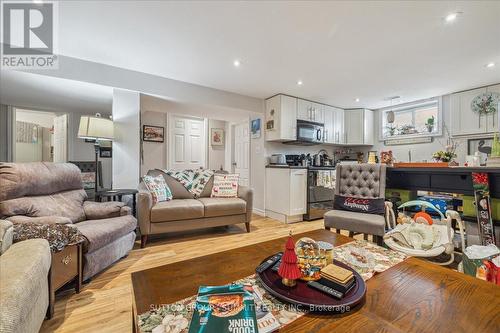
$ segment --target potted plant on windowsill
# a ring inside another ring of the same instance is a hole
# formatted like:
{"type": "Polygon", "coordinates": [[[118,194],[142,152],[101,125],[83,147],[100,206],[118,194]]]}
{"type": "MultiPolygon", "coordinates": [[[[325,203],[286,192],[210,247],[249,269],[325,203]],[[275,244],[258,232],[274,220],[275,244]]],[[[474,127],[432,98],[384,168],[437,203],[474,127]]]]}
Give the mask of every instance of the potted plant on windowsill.
{"type": "Polygon", "coordinates": [[[435,120],[434,116],[430,116],[432,117],[428,118],[425,125],[429,133],[431,133],[433,131],[434,127],[435,120]]]}
{"type": "Polygon", "coordinates": [[[386,126],[386,130],[388,134],[388,136],[394,136],[396,133],[397,128],[393,125],[391,124],[386,126]]]}

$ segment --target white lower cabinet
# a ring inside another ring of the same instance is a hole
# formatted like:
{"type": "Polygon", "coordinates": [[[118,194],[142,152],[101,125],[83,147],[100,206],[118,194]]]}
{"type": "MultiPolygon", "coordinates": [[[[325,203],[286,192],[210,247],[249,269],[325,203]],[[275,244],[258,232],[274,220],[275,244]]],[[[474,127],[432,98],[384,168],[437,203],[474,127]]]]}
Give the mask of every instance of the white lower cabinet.
{"type": "Polygon", "coordinates": [[[266,216],[288,223],[302,221],[303,217],[307,210],[307,169],[281,168],[271,168],[266,168],[266,216]]]}

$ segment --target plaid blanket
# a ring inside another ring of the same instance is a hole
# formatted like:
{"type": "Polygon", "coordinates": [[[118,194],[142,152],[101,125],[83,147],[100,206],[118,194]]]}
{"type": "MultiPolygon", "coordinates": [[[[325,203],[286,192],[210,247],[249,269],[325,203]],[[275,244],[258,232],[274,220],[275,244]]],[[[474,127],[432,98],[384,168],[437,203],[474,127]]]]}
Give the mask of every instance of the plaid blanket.
{"type": "Polygon", "coordinates": [[[161,170],[168,175],[174,178],[178,181],[191,193],[195,196],[195,198],[200,196],[204,189],[206,184],[213,175],[214,171],[206,169],[198,169],[194,170],[190,169],[180,171],[174,170],[161,170]]]}

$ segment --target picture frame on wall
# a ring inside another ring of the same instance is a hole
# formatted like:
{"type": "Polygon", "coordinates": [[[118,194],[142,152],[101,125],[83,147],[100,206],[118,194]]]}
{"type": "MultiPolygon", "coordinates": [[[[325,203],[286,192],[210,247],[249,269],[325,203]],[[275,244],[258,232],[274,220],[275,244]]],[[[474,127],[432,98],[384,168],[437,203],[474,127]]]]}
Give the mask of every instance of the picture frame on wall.
{"type": "Polygon", "coordinates": [[[259,118],[251,120],[251,137],[252,139],[256,139],[261,137],[261,120],[262,119],[259,118]]]}
{"type": "Polygon", "coordinates": [[[225,142],[225,136],[224,129],[216,128],[212,128],[211,131],[211,145],[214,146],[224,146],[225,142]]]}
{"type": "Polygon", "coordinates": [[[99,152],[100,159],[101,158],[112,158],[112,148],[110,147],[100,147],[99,152]]]}
{"type": "Polygon", "coordinates": [[[165,142],[164,141],[164,127],[155,126],[149,125],[143,125],[143,141],[161,143],[165,142]]]}
{"type": "Polygon", "coordinates": [[[467,155],[475,155],[476,152],[479,152],[480,162],[482,164],[484,164],[491,153],[491,150],[493,141],[493,137],[486,137],[482,138],[473,138],[467,140],[467,155]]]}

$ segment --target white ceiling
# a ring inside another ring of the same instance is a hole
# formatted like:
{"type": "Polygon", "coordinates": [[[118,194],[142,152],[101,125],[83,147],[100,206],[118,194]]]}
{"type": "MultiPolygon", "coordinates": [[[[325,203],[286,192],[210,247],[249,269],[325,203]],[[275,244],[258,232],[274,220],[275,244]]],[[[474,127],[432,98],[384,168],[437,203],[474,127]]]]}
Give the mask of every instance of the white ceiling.
{"type": "Polygon", "coordinates": [[[59,52],[64,55],[107,64],[261,98],[281,92],[321,101],[343,107],[361,106],[374,108],[388,105],[384,98],[400,94],[403,102],[439,95],[483,85],[500,82],[500,1],[474,1],[466,2],[444,1],[302,2],[282,1],[270,2],[188,1],[184,2],[112,1],[99,2],[81,1],[60,2],[59,39],[59,52]],[[445,24],[443,17],[453,11],[463,12],[453,24],[445,24]],[[492,69],[483,66],[494,60],[498,65],[492,69]],[[241,58],[241,68],[235,68],[232,61],[241,58]],[[305,83],[299,87],[296,83],[299,78],[305,83]],[[355,97],[362,100],[358,103],[354,102],[355,97]]]}
{"type": "Polygon", "coordinates": [[[98,112],[111,113],[112,103],[113,88],[77,81],[63,79],[23,72],[19,72],[10,70],[2,70],[0,77],[0,100],[2,104],[5,104],[28,108],[34,108],[38,110],[57,111],[61,112],[76,111],[94,113],[98,112]]]}

